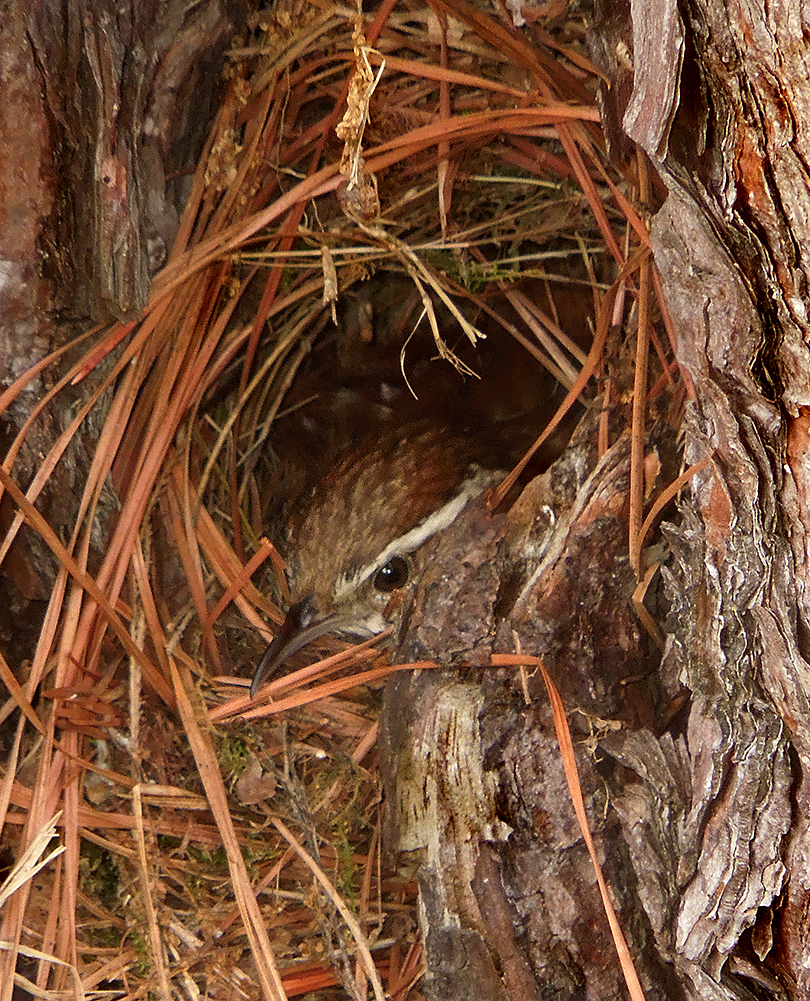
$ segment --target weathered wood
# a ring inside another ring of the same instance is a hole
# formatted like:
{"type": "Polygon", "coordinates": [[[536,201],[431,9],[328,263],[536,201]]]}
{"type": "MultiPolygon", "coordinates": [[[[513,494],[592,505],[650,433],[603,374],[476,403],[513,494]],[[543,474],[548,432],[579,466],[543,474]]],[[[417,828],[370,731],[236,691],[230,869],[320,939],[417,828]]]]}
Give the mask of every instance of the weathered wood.
{"type": "MultiPolygon", "coordinates": [[[[628,795],[641,783],[624,760],[620,769],[598,749],[605,734],[612,733],[611,752],[617,761],[633,739],[657,741],[640,724],[652,725],[656,701],[644,675],[645,645],[628,602],[634,586],[625,543],[629,441],[626,435],[598,462],[588,442],[592,428],[582,427],[578,441],[554,467],[530,484],[508,514],[488,517],[483,499],[468,508],[439,540],[419,582],[398,655],[407,658],[437,657],[448,668],[395,679],[388,688],[383,716],[383,764],[389,808],[388,842],[419,874],[429,975],[424,989],[430,998],[447,1001],[475,996],[482,999],[622,996],[621,978],[590,861],[574,817],[544,687],[536,674],[526,680],[526,703],[518,670],[480,670],[494,652],[522,650],[543,655],[572,714],[580,773],[598,848],[651,999],[668,997],[668,978],[653,947],[654,931],[637,898],[648,891],[657,903],[670,895],[639,885],[619,810],[609,808],[614,796],[628,795]]],[[[659,771],[668,779],[679,754],[668,736],[658,752],[659,771]]],[[[650,824],[656,838],[664,836],[651,809],[650,824]]],[[[658,883],[674,880],[658,866],[658,883]]]]}
{"type": "Polygon", "coordinates": [[[71,296],[70,314],[98,319],[108,315],[135,315],[146,304],[151,279],[170,251],[188,189],[189,174],[195,169],[207,131],[224,50],[235,30],[246,22],[247,0],[172,0],[168,3],[142,2],[121,5],[113,2],[87,4],[78,0],[37,0],[29,16],[29,30],[50,116],[54,164],[59,176],[59,207],[50,234],[53,263],[62,292],[71,296]]]}
{"type": "MultiPolygon", "coordinates": [[[[800,777],[808,756],[807,569],[807,446],[805,409],[810,401],[807,296],[810,205],[807,177],[810,50],[799,9],[789,4],[743,4],[731,12],[698,2],[683,6],[687,56],[682,83],[691,78],[695,101],[674,115],[668,153],[659,165],[671,194],[653,229],[656,256],[679,333],[678,359],[695,386],[695,403],[687,427],[686,458],[714,453],[713,463],[697,477],[674,539],[676,558],[670,589],[679,614],[665,671],[679,675],[695,693],[689,739],[693,760],[705,762],[700,786],[693,780],[697,862],[679,908],[678,948],[718,980],[724,959],[772,992],[799,998],[808,993],[807,791],[800,777]]],[[[638,17],[651,16],[652,8],[643,4],[638,17]]]]}

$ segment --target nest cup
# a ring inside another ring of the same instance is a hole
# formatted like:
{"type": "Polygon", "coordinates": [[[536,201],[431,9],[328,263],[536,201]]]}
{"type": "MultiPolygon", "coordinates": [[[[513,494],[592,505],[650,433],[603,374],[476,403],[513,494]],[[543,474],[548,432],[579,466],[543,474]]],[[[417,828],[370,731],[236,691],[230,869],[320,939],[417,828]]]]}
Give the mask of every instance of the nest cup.
{"type": "MultiPolygon", "coordinates": [[[[244,688],[288,597],[279,552],[295,503],[323,477],[342,450],[377,426],[395,427],[435,415],[489,444],[491,468],[510,469],[542,431],[587,366],[594,318],[623,258],[630,174],[607,168],[595,102],[597,83],[577,20],[561,13],[517,29],[508,14],[443,0],[431,5],[382,3],[364,18],[314,4],[284,4],[260,13],[228,56],[219,102],[177,236],[142,315],[107,331],[71,370],[71,377],[99,376],[88,411],[106,413],[69,546],[53,549],[69,572],[47,598],[49,640],[31,654],[34,686],[50,667],[46,654],[60,634],[58,666],[38,705],[76,769],[58,779],[52,742],[17,782],[31,794],[36,780],[66,812],[68,851],[58,879],[46,868],[30,913],[20,904],[19,924],[40,930],[65,962],[79,957],[78,978],[137,994],[181,969],[213,996],[240,974],[266,991],[326,991],[336,983],[384,977],[390,997],[405,998],[420,973],[413,884],[379,868],[379,787],[374,740],[386,659],[368,645],[348,661],[342,642],[324,637],[322,651],[344,659],[275,693],[275,701],[252,715],[244,688]],[[346,961],[374,946],[373,967],[346,961]],[[344,920],[345,900],[358,918],[359,932],[344,920]],[[307,858],[330,878],[315,882],[307,858]]],[[[40,802],[19,848],[49,821],[40,802]]],[[[570,432],[575,409],[568,420],[542,461],[550,462],[570,432]]],[[[56,969],[49,983],[58,988],[68,975],[56,969]]],[[[33,513],[34,530],[51,539],[33,513]]]]}

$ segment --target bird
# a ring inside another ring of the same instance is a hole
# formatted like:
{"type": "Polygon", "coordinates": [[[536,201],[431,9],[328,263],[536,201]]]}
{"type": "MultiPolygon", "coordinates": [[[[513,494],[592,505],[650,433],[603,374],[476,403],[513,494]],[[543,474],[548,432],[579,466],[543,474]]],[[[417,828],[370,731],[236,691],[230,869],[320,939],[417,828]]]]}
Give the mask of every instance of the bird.
{"type": "Polygon", "coordinates": [[[409,424],[374,431],[339,457],[297,507],[287,526],[290,549],[287,572],[292,600],[284,620],[256,668],[250,687],[251,697],[282,668],[288,658],[310,642],[328,633],[362,639],[386,630],[394,614],[392,596],[418,579],[423,548],[429,540],[451,524],[472,498],[478,496],[502,474],[490,459],[489,467],[483,463],[483,453],[493,451],[491,442],[481,445],[481,438],[424,417],[409,424]]]}

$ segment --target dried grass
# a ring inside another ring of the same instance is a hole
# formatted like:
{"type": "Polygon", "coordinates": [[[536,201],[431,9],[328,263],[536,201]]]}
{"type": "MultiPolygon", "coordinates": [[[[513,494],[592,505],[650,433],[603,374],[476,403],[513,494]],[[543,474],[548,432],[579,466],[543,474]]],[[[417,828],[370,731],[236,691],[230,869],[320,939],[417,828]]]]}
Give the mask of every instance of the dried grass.
{"type": "MultiPolygon", "coordinates": [[[[2,562],[24,521],[46,544],[60,565],[33,660],[21,679],[0,655],[0,672],[8,693],[1,717],[17,726],[0,785],[0,830],[17,855],[42,852],[41,833],[56,824],[61,847],[2,899],[2,1000],[10,997],[16,953],[35,957],[32,992],[48,997],[277,997],[341,995],[416,998],[421,965],[413,911],[415,886],[380,868],[379,782],[374,771],[377,697],[382,678],[392,670],[368,643],[272,683],[249,712],[244,680],[230,677],[239,631],[250,663],[281,612],[249,578],[281,560],[261,534],[255,460],[334,295],[378,266],[398,267],[435,295],[493,310],[474,287],[496,282],[521,318],[523,329],[502,321],[569,390],[569,404],[597,376],[612,399],[602,353],[609,322],[588,357],[511,282],[517,274],[570,279],[564,259],[585,259],[595,306],[604,305],[606,258],[616,263],[609,319],[619,323],[630,299],[637,304],[638,358],[646,357],[658,287],[650,278],[649,241],[637,195],[648,188],[641,163],[613,172],[605,166],[593,94],[596,78],[575,22],[558,19],[553,37],[536,24],[522,33],[461,0],[380,4],[361,37],[350,9],[300,0],[265,14],[243,46],[230,54],[226,87],[173,249],[141,319],[85,337],[48,358],[0,395],[3,413],[48,369],[55,379],[7,454],[0,478],[18,513],[0,548],[2,562]],[[75,435],[104,412],[70,538],[60,539],[35,506],[75,435]],[[35,422],[73,383],[88,387],[81,406],[23,490],[14,466],[35,422]],[[109,543],[97,559],[93,536],[111,508],[110,484],[119,500],[109,543]],[[350,92],[356,115],[336,138],[350,92]],[[508,251],[530,241],[537,251],[529,260],[508,251]],[[367,215],[378,196],[382,217],[367,215]],[[352,77],[356,56],[364,77],[352,77]]],[[[635,382],[631,553],[640,576],[644,575],[644,425],[649,379],[641,364],[635,382]]],[[[669,350],[656,344],[666,378],[675,385],[669,350]]]]}

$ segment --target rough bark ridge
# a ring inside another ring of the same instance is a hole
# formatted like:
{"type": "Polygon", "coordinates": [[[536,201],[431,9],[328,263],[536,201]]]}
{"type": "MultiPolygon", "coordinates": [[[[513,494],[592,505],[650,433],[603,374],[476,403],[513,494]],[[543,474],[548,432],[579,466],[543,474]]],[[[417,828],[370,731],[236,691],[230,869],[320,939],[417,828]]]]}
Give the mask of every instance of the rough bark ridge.
{"type": "MultiPolygon", "coordinates": [[[[694,693],[688,736],[693,762],[692,803],[697,859],[679,907],[676,946],[687,958],[701,960],[707,975],[719,980],[725,956],[777,996],[773,974],[790,997],[807,996],[810,979],[803,957],[808,953],[807,791],[802,779],[808,756],[807,570],[807,406],[810,401],[807,297],[810,194],[807,183],[810,49],[805,9],[792,4],[743,3],[729,8],[696,1],[666,12],[664,36],[679,38],[684,61],[661,64],[658,52],[636,50],[636,81],[649,117],[647,130],[625,114],[626,128],[656,162],[671,192],[653,227],[655,254],[679,333],[678,359],[694,383],[695,401],[685,438],[688,461],[713,453],[713,463],[697,476],[679,528],[673,531],[671,647],[664,668],[666,678],[680,678],[694,693]],[[677,86],[662,90],[654,81],[668,75],[677,86]]],[[[633,40],[662,8],[640,1],[631,7],[633,40]]],[[[716,996],[733,996],[724,982],[716,996]]]]}
{"type": "Polygon", "coordinates": [[[54,159],[61,178],[61,208],[54,228],[51,267],[55,267],[64,291],[73,296],[69,314],[94,318],[136,314],[147,302],[150,279],[165,260],[173,242],[185,198],[189,171],[195,168],[211,115],[211,101],[218,79],[223,52],[235,29],[245,23],[248,0],[220,0],[155,2],[86,4],[75,0],[38,0],[29,16],[28,27],[42,78],[54,143],[54,159]]]}

